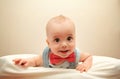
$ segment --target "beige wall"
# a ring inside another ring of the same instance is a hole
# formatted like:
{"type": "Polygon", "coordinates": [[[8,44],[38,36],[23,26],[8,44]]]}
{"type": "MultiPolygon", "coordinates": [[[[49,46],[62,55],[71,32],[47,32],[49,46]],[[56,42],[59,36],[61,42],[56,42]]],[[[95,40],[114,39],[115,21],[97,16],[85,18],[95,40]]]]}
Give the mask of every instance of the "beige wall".
{"type": "Polygon", "coordinates": [[[42,48],[46,46],[45,38],[46,40],[45,33],[45,25],[48,20],[52,17],[57,15],[62,14],[69,17],[75,22],[77,31],[77,46],[81,51],[88,52],[95,55],[102,55],[115,57],[120,58],[120,0],[0,0],[0,56],[11,54],[22,53],[34,53],[39,54],[44,49],[42,48]]]}

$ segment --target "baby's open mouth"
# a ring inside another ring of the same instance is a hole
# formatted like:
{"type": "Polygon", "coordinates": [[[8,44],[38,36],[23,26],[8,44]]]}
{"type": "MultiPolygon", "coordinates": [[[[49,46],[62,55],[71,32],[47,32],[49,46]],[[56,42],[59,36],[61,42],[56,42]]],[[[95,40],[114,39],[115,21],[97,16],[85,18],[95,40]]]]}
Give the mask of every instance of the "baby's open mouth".
{"type": "Polygon", "coordinates": [[[63,51],[59,51],[62,53],[66,53],[70,50],[65,50],[63,51]]]}

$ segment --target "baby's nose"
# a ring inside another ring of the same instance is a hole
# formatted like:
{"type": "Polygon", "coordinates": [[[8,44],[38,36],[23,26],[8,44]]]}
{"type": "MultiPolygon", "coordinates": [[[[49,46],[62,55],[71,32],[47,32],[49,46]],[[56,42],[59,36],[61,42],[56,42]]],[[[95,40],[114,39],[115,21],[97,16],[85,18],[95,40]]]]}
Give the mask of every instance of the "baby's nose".
{"type": "Polygon", "coordinates": [[[62,48],[66,48],[67,47],[67,43],[65,42],[62,43],[62,48]]]}

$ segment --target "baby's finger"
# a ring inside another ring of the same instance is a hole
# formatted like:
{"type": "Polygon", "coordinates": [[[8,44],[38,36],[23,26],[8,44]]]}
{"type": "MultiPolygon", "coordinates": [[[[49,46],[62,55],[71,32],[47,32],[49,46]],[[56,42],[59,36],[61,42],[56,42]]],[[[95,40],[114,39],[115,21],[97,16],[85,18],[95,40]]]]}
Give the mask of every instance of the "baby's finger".
{"type": "Polygon", "coordinates": [[[86,71],[86,66],[85,66],[82,64],[78,65],[76,68],[77,71],[78,69],[81,73],[86,71]]]}
{"type": "Polygon", "coordinates": [[[29,66],[29,65],[28,61],[27,61],[23,59],[20,63],[19,65],[25,68],[29,66]]]}
{"type": "Polygon", "coordinates": [[[20,60],[18,65],[23,66],[27,63],[26,62],[24,59],[22,59],[20,60]]]}
{"type": "Polygon", "coordinates": [[[16,63],[14,64],[19,64],[21,60],[22,59],[15,59],[12,61],[16,63]]]}
{"type": "Polygon", "coordinates": [[[80,69],[84,67],[82,66],[84,65],[80,64],[75,68],[79,70],[80,69]]]}
{"type": "Polygon", "coordinates": [[[83,73],[81,72],[85,72],[85,68],[83,68],[85,67],[81,68],[80,72],[83,73]]]}
{"type": "Polygon", "coordinates": [[[30,65],[26,62],[23,66],[26,68],[30,65]]]}
{"type": "Polygon", "coordinates": [[[76,71],[77,70],[81,71],[83,67],[84,66],[80,65],[76,67],[76,71]]]}
{"type": "Polygon", "coordinates": [[[89,69],[88,65],[87,67],[86,65],[85,71],[88,71],[89,69]]]}

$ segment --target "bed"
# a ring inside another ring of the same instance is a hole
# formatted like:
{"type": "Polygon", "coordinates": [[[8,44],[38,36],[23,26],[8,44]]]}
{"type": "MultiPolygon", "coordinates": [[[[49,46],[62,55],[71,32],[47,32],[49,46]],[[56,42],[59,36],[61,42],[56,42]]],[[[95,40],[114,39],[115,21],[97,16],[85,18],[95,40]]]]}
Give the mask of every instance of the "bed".
{"type": "Polygon", "coordinates": [[[69,69],[53,68],[36,67],[31,67],[25,68],[19,67],[13,64],[12,59],[20,57],[23,58],[36,56],[36,54],[15,54],[13,55],[9,55],[0,57],[0,79],[120,79],[120,59],[104,56],[93,56],[93,65],[91,69],[87,72],[81,73],[78,71],[74,69],[69,69]]]}

